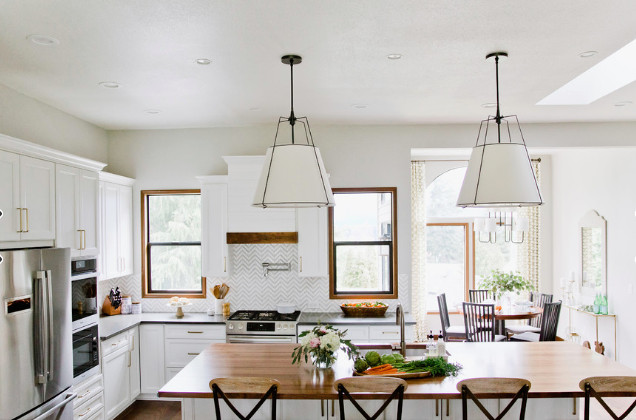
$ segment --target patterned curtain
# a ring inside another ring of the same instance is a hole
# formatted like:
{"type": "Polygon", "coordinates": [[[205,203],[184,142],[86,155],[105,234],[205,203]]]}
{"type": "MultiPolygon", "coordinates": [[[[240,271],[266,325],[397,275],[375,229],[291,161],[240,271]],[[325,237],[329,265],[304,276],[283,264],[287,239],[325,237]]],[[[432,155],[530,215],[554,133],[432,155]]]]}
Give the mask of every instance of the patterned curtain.
{"type": "Polygon", "coordinates": [[[426,341],[427,319],[426,299],[427,295],[426,280],[426,227],[425,194],[426,187],[425,178],[425,163],[422,161],[412,161],[411,166],[411,229],[412,277],[412,306],[416,322],[415,331],[415,341],[426,341]]]}
{"type": "MultiPolygon", "coordinates": [[[[529,230],[526,234],[523,244],[520,244],[517,250],[520,270],[523,277],[530,280],[535,286],[535,290],[541,291],[540,266],[540,250],[541,228],[541,206],[522,208],[519,214],[527,216],[529,223],[529,230]]],[[[539,187],[541,189],[541,181],[540,160],[533,160],[532,164],[539,187]]]]}

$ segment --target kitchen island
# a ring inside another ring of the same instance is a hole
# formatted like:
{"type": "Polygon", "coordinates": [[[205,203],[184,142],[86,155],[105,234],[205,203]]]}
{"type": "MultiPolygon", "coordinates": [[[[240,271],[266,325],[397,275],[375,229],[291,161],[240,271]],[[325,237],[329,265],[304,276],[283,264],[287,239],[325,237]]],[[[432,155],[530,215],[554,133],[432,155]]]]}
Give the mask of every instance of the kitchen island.
{"type": "MultiPolygon", "coordinates": [[[[448,419],[461,418],[461,397],[456,388],[456,383],[466,378],[487,377],[519,377],[531,381],[527,418],[554,419],[578,418],[578,399],[584,396],[577,384],[587,376],[636,375],[635,371],[577,345],[567,342],[540,342],[536,343],[448,343],[449,361],[461,363],[463,367],[458,376],[409,380],[405,398],[403,418],[427,418],[442,414],[448,419]]],[[[183,419],[192,420],[211,418],[213,411],[212,393],[208,385],[211,378],[246,376],[270,377],[280,381],[279,396],[279,419],[337,418],[337,404],[333,405],[329,400],[337,400],[337,392],[332,388],[335,380],[352,375],[352,363],[342,354],[332,369],[316,369],[309,364],[291,365],[291,353],[296,344],[270,344],[258,345],[217,343],[209,346],[158,392],[159,397],[183,398],[183,419]]],[[[245,406],[253,405],[252,399],[259,397],[248,392],[229,397],[247,399],[245,406]]],[[[487,407],[496,412],[499,406],[499,400],[490,400],[487,407]]],[[[267,418],[267,404],[262,414],[267,418]]],[[[391,409],[386,418],[395,414],[391,409]]]]}

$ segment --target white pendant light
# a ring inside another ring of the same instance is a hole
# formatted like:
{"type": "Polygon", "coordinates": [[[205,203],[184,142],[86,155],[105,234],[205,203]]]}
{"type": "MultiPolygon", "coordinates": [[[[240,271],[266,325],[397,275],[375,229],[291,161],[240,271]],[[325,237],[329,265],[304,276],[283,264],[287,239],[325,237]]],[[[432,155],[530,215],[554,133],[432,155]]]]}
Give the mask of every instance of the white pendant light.
{"type": "Polygon", "coordinates": [[[507,53],[503,52],[489,53],[486,58],[495,57],[496,69],[497,109],[495,117],[490,116],[481,122],[477,142],[472,152],[457,202],[457,206],[464,207],[510,207],[535,206],[543,204],[541,196],[518,120],[516,115],[502,116],[500,112],[499,98],[498,64],[500,56],[507,57],[507,53]],[[513,141],[508,120],[514,118],[520,133],[520,141],[513,141]],[[497,142],[488,142],[488,129],[491,122],[495,122],[497,126],[497,142]],[[501,141],[501,121],[505,122],[505,130],[508,134],[508,141],[501,141]],[[483,143],[480,137],[485,123],[483,143]]]}
{"type": "Polygon", "coordinates": [[[319,149],[315,147],[307,117],[295,117],[293,106],[293,66],[302,62],[302,57],[295,55],[285,55],[280,60],[291,67],[291,112],[288,118],[283,117],[279,118],[274,145],[267,149],[265,160],[254,197],[252,206],[260,207],[318,207],[333,206],[335,202],[319,149]],[[289,122],[291,129],[291,144],[276,144],[280,127],[280,123],[289,122]],[[295,137],[295,124],[301,124],[305,139],[304,142],[298,143],[295,137]]]}

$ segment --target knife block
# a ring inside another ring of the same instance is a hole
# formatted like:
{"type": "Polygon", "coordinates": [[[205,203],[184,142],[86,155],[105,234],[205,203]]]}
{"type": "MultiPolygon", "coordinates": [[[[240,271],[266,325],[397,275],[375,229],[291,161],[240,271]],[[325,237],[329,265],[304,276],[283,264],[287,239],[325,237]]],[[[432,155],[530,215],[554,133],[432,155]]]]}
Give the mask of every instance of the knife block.
{"type": "Polygon", "coordinates": [[[102,313],[105,315],[117,315],[121,313],[121,305],[116,308],[117,309],[113,308],[110,300],[108,296],[106,296],[102,307],[102,313]]]}

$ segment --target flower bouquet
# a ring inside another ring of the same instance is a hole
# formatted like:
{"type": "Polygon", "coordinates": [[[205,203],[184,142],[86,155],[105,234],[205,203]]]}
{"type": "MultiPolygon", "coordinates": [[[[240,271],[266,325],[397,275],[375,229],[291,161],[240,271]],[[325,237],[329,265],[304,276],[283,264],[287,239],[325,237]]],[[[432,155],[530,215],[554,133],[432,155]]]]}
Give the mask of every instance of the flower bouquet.
{"type": "Polygon", "coordinates": [[[292,364],[299,363],[303,357],[306,363],[311,355],[313,365],[320,368],[330,368],[336,360],[336,354],[341,346],[350,360],[359,353],[356,346],[352,344],[350,340],[343,339],[348,330],[340,331],[329,325],[318,325],[309,331],[305,331],[299,334],[300,345],[293,350],[292,355],[292,364]]]}

